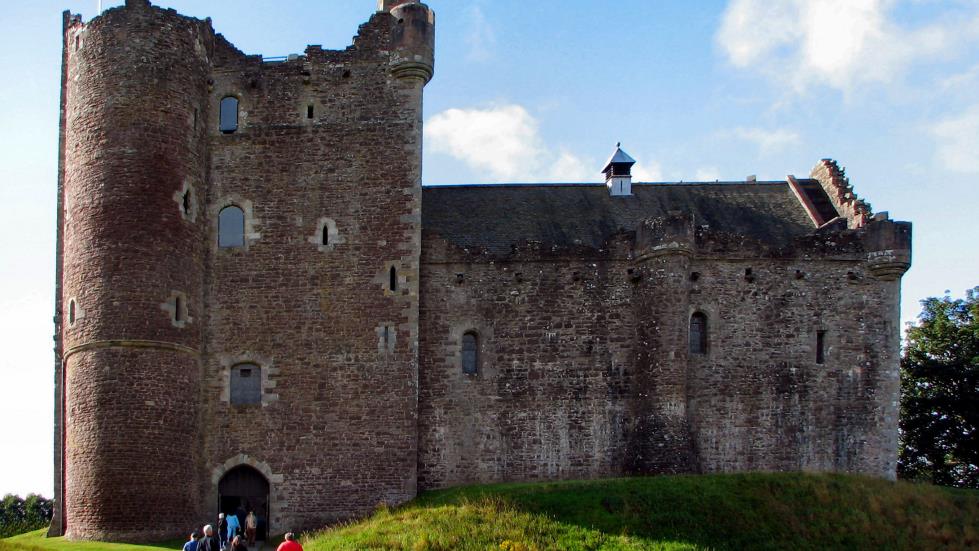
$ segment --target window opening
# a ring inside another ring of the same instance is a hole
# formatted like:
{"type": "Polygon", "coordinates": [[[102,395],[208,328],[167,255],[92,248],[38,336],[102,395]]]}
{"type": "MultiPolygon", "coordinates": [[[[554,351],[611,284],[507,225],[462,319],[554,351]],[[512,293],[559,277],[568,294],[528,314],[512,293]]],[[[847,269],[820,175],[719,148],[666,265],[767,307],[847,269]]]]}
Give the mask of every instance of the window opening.
{"type": "Polygon", "coordinates": [[[69,313],[68,318],[69,324],[74,324],[76,320],[76,304],[74,299],[69,301],[69,313]]]}
{"type": "Polygon", "coordinates": [[[462,342],[462,370],[464,374],[476,374],[478,371],[478,338],[475,332],[468,332],[463,335],[462,342]]]}
{"type": "Polygon", "coordinates": [[[80,47],[80,36],[76,36],[75,39],[75,50],[77,51],[80,47]]]}
{"type": "Polygon", "coordinates": [[[260,367],[254,364],[247,363],[234,366],[231,371],[230,386],[230,401],[232,405],[254,405],[261,404],[261,372],[260,367]]]}
{"type": "Polygon", "coordinates": [[[689,352],[695,354],[705,354],[707,350],[707,319],[706,315],[700,312],[696,312],[691,316],[689,332],[689,352]]]}
{"type": "Polygon", "coordinates": [[[393,292],[397,291],[397,274],[396,267],[392,266],[389,273],[389,289],[393,292]]]}
{"type": "Polygon", "coordinates": [[[816,348],[816,364],[825,364],[825,351],[826,331],[824,330],[817,331],[816,348]]]}
{"type": "Polygon", "coordinates": [[[244,246],[244,212],[237,206],[232,205],[224,208],[219,214],[219,247],[224,248],[238,248],[244,246]]]}
{"type": "Polygon", "coordinates": [[[313,119],[314,117],[314,106],[312,105],[308,105],[307,108],[307,119],[313,119]]]}
{"type": "Polygon", "coordinates": [[[191,192],[188,188],[184,193],[182,197],[182,205],[183,211],[185,215],[189,215],[191,211],[191,192]]]}
{"type": "Polygon", "coordinates": [[[183,317],[182,312],[183,302],[180,296],[176,296],[174,300],[174,322],[181,322],[183,317]]]}
{"type": "Polygon", "coordinates": [[[329,243],[329,227],[325,224],[322,229],[321,242],[321,244],[325,246],[330,244],[329,243]]]}
{"type": "Polygon", "coordinates": [[[227,134],[234,133],[238,128],[238,112],[239,102],[237,98],[229,96],[222,99],[220,105],[220,132],[227,134]]]}

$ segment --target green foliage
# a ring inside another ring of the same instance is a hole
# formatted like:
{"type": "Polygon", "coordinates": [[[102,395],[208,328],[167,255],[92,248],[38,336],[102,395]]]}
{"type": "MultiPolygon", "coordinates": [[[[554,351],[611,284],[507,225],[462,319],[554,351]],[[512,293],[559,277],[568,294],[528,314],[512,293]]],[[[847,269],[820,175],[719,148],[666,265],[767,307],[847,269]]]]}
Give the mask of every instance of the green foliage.
{"type": "Polygon", "coordinates": [[[979,488],[979,360],[979,287],[968,291],[965,299],[953,300],[948,296],[923,300],[919,324],[910,328],[901,367],[902,388],[900,425],[902,444],[898,470],[901,478],[927,481],[935,484],[960,487],[979,488]]]}
{"type": "Polygon", "coordinates": [[[50,522],[53,510],[53,502],[36,494],[31,494],[24,499],[12,494],[7,494],[0,503],[0,538],[4,538],[38,529],[47,526],[50,522]]]}
{"type": "Polygon", "coordinates": [[[655,477],[598,481],[478,486],[429,493],[398,509],[382,508],[368,519],[308,536],[302,544],[307,551],[348,550],[475,550],[498,549],[502,551],[585,550],[796,550],[855,549],[868,550],[975,549],[979,543],[979,492],[840,475],[811,475],[794,473],[655,477]]]}

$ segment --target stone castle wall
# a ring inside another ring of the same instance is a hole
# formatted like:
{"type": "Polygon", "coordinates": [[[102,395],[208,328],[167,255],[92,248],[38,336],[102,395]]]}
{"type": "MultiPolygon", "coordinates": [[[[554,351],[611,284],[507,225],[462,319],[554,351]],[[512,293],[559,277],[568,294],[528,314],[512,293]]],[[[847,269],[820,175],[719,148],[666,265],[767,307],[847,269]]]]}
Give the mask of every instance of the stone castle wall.
{"type": "Polygon", "coordinates": [[[847,231],[800,240],[791,251],[780,253],[749,245],[717,250],[707,232],[673,232],[670,220],[646,228],[655,235],[619,236],[602,251],[532,249],[493,259],[454,247],[436,235],[426,234],[422,264],[419,486],[433,488],[480,482],[547,480],[649,473],[810,470],[854,472],[894,478],[897,452],[898,316],[899,289],[895,281],[876,277],[871,266],[877,226],[866,232],[847,231]],[[708,316],[707,354],[690,354],[687,341],[690,316],[698,311],[708,316]],[[461,370],[461,336],[470,331],[479,334],[480,372],[471,376],[461,370]],[[816,361],[818,331],[824,331],[824,364],[816,361]]]}
{"type": "MultiPolygon", "coordinates": [[[[181,533],[217,513],[219,481],[239,465],[253,467],[270,483],[270,531],[305,529],[367,513],[380,503],[402,503],[424,489],[478,482],[560,479],[659,473],[805,469],[856,472],[893,477],[896,454],[899,278],[910,261],[910,226],[870,214],[832,162],[817,166],[818,185],[848,202],[847,218],[777,249],[742,235],[720,234],[680,211],[631,222],[597,245],[586,239],[571,247],[529,241],[507,253],[488,254],[458,246],[422,224],[422,91],[433,71],[434,15],[423,4],[385,1],[345,51],[309,46],[303,55],[272,62],[243,54],[205,22],[153,7],[145,0],[130,0],[86,24],[66,12],[63,69],[56,354],[56,515],[51,532],[76,538],[150,540],[181,533]],[[235,366],[248,363],[260,369],[260,401],[249,406],[230,403],[230,379],[235,366]],[[243,247],[218,247],[218,217],[226,207],[240,208],[246,217],[243,247]],[[689,319],[697,311],[710,320],[707,354],[688,351],[689,319]],[[478,335],[479,364],[476,374],[462,373],[462,337],[468,331],[478,335]],[[219,131],[220,103],[229,96],[239,100],[236,132],[219,131]],[[826,362],[815,363],[815,335],[825,331],[826,362]]],[[[696,195],[699,206],[738,196],[737,211],[717,219],[751,228],[783,215],[775,206],[753,211],[744,204],[779,191],[771,186],[696,195]]],[[[625,196],[616,204],[633,215],[643,210],[625,196]]],[[[685,195],[675,190],[661,196],[666,205],[685,195]]],[[[793,235],[786,223],[771,243],[793,235]]]]}
{"type": "Polygon", "coordinates": [[[183,530],[199,513],[199,495],[194,484],[199,457],[198,412],[188,404],[198,402],[202,340],[201,311],[204,278],[203,229],[185,219],[174,196],[187,182],[204,182],[206,174],[203,128],[194,126],[194,114],[206,106],[208,28],[199,22],[134,2],[131,8],[111,11],[87,26],[66,17],[62,195],[60,201],[62,236],[60,320],[63,430],[60,449],[64,463],[64,482],[60,498],[68,535],[80,538],[124,538],[162,536],[183,530]],[[184,296],[186,324],[175,325],[172,314],[176,292],[184,296]],[[153,527],[140,526],[147,517],[157,519],[153,527]],[[187,481],[174,488],[173,480],[187,481]]]}

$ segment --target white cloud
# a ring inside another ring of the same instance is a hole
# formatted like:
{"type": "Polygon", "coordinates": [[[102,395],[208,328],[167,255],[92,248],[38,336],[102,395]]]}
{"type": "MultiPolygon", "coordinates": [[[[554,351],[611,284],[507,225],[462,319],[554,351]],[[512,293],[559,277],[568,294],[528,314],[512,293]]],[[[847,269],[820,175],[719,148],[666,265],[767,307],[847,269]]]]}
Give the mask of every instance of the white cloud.
{"type": "Polygon", "coordinates": [[[469,47],[467,58],[471,61],[485,61],[492,58],[494,49],[496,42],[495,31],[493,27],[487,20],[481,7],[477,5],[473,5],[468,9],[469,25],[465,39],[469,47]]]}
{"type": "Polygon", "coordinates": [[[945,169],[958,172],[973,173],[979,173],[979,103],[958,115],[943,120],[932,126],[931,130],[937,141],[937,159],[945,169]]]}
{"type": "Polygon", "coordinates": [[[890,12],[897,0],[784,0],[778,3],[767,0],[730,0],[715,39],[732,64],[741,68],[753,68],[800,91],[816,83],[847,90],[856,85],[872,82],[888,83],[898,78],[913,64],[952,52],[979,38],[979,9],[970,17],[947,18],[940,22],[905,29],[892,19],[890,12]]]}
{"type": "Polygon", "coordinates": [[[425,134],[428,149],[433,152],[447,154],[464,163],[481,176],[485,173],[485,181],[534,182],[540,181],[563,182],[596,182],[600,180],[600,168],[598,162],[565,149],[555,149],[545,145],[540,135],[538,122],[523,106],[512,104],[485,108],[449,109],[432,117],[425,123],[425,134]]]}
{"type": "Polygon", "coordinates": [[[720,179],[720,171],[715,167],[701,167],[696,170],[695,177],[695,181],[706,182],[712,182],[720,179]]]}
{"type": "Polygon", "coordinates": [[[567,151],[562,151],[558,157],[548,169],[547,179],[552,181],[571,182],[581,182],[594,181],[598,171],[585,160],[567,151]]]}
{"type": "Polygon", "coordinates": [[[537,121],[521,105],[505,105],[483,109],[449,109],[430,118],[425,125],[426,136],[430,141],[430,149],[434,152],[448,154],[463,161],[474,170],[485,171],[495,179],[511,180],[526,175],[528,171],[537,172],[545,151],[540,138],[537,121]]]}
{"type": "Polygon", "coordinates": [[[635,181],[642,182],[663,182],[664,178],[661,164],[658,161],[652,160],[648,162],[638,161],[633,168],[632,173],[635,181]]]}
{"type": "Polygon", "coordinates": [[[765,155],[777,152],[790,145],[800,143],[800,138],[799,134],[793,131],[785,129],[774,129],[752,128],[739,127],[734,129],[729,132],[721,132],[722,136],[730,135],[736,138],[756,144],[759,148],[761,154],[765,155]]]}

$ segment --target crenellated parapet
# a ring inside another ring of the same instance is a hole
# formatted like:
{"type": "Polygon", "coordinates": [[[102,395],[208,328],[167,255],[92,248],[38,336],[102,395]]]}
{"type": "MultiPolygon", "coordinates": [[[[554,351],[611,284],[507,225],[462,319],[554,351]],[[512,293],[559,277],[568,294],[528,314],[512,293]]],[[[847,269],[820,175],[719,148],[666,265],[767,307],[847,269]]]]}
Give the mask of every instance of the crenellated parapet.
{"type": "Polygon", "coordinates": [[[871,205],[858,197],[845,174],[845,169],[841,168],[835,160],[829,159],[823,159],[812,169],[811,177],[820,183],[833,205],[842,217],[846,219],[849,228],[858,228],[864,226],[873,215],[871,205]]]}

